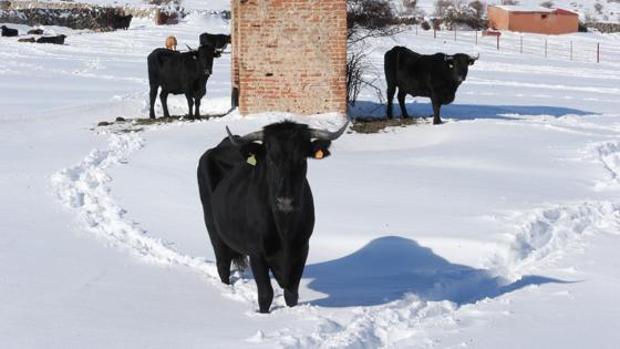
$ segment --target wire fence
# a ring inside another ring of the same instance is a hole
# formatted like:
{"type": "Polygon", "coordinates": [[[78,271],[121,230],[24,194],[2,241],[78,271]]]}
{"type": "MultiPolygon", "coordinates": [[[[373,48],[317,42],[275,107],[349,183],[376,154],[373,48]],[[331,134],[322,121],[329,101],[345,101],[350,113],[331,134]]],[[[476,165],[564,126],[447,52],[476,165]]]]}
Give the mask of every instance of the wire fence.
{"type": "Polygon", "coordinates": [[[416,35],[426,36],[432,39],[447,41],[469,42],[476,46],[508,52],[578,62],[603,63],[620,63],[620,45],[613,45],[594,37],[587,37],[578,35],[570,35],[566,36],[503,32],[498,35],[485,35],[480,31],[462,31],[458,30],[450,31],[423,30],[416,25],[415,31],[416,35]]]}

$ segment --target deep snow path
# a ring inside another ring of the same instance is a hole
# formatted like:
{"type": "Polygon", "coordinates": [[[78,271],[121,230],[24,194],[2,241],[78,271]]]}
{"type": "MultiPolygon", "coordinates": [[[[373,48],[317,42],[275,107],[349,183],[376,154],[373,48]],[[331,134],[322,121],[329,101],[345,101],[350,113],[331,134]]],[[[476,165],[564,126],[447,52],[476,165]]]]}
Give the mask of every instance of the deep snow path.
{"type": "MultiPolygon", "coordinates": [[[[488,257],[487,269],[475,269],[460,265],[446,265],[442,262],[424,262],[425,256],[410,260],[411,254],[430,253],[403,249],[411,241],[403,238],[385,238],[376,240],[358,252],[365,259],[371,258],[368,253],[393,255],[393,260],[404,264],[400,278],[410,278],[411,282],[421,282],[421,289],[409,284],[407,294],[383,305],[336,308],[307,305],[285,313],[294,322],[310,315],[316,325],[314,332],[298,331],[293,326],[266,333],[261,329],[249,342],[270,343],[275,341],[284,347],[367,348],[399,345],[415,339],[418,345],[433,344],[427,333],[433,328],[455,329],[458,325],[456,319],[463,312],[470,314],[475,311],[477,302],[496,298],[530,285],[572,282],[577,280],[563,280],[527,274],[536,271],[544,272],[552,261],[574,254],[584,246],[584,237],[599,234],[617,234],[620,227],[620,208],[610,201],[587,201],[582,203],[558,203],[542,209],[517,210],[496,221],[495,225],[504,226],[507,232],[502,242],[496,245],[496,252],[488,257]]],[[[181,265],[206,276],[217,289],[228,297],[243,300],[251,312],[255,305],[256,293],[252,279],[239,279],[232,288],[220,285],[214,264],[176,249],[177,243],[155,236],[127,217],[127,211],[116,202],[111,191],[109,170],[116,166],[131,165],[130,156],[144,147],[144,139],[137,133],[110,134],[107,149],[95,149],[80,164],[59,171],[51,179],[54,191],[63,205],[75,211],[87,230],[108,242],[147,261],[165,265],[181,265]]],[[[616,165],[620,141],[605,141],[593,144],[584,144],[582,153],[594,159],[609,172],[611,182],[617,181],[616,165]]],[[[568,127],[574,132],[603,133],[603,137],[608,137],[609,128],[602,128],[586,123],[581,128],[570,118],[544,124],[533,119],[528,122],[534,127],[552,127],[563,134],[568,127]]],[[[332,283],[351,284],[373,278],[371,269],[366,269],[361,279],[352,279],[346,275],[356,270],[345,270],[332,283]]],[[[321,278],[320,264],[307,266],[306,278],[321,278]]],[[[280,290],[276,287],[275,312],[283,306],[280,290]]],[[[327,273],[338,273],[338,263],[328,264],[327,273]]],[[[324,304],[344,304],[336,294],[332,294],[331,301],[324,304]]],[[[344,297],[355,297],[355,288],[344,292],[344,297]]],[[[384,277],[386,270],[378,269],[378,275],[384,277]]],[[[506,123],[499,121],[485,122],[500,125],[506,123]]],[[[387,289],[377,288],[379,295],[387,289]]]]}

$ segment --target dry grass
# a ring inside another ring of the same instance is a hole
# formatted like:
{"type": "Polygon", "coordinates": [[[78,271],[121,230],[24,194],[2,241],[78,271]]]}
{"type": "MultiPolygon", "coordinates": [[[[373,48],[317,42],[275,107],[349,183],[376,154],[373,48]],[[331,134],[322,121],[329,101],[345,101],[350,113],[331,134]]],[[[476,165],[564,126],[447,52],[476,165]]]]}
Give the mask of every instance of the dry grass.
{"type": "Polygon", "coordinates": [[[388,119],[364,118],[355,118],[352,122],[351,128],[354,132],[368,134],[382,132],[385,128],[390,127],[405,127],[418,124],[418,118],[410,118],[404,119],[400,118],[388,119]]]}

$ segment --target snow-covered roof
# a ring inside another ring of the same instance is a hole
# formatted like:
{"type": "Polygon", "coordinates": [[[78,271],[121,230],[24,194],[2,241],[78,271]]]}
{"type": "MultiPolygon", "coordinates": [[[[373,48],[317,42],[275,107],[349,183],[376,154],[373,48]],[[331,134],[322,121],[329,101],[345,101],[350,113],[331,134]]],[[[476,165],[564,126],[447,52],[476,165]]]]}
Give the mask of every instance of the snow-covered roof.
{"type": "Polygon", "coordinates": [[[537,6],[530,6],[508,5],[495,5],[494,7],[502,9],[509,12],[520,12],[551,13],[555,13],[572,14],[579,15],[576,12],[569,10],[557,8],[553,9],[537,6]]]}
{"type": "Polygon", "coordinates": [[[547,8],[538,6],[529,6],[507,5],[497,5],[493,7],[495,7],[511,12],[542,12],[551,13],[555,11],[552,9],[547,8]]]}

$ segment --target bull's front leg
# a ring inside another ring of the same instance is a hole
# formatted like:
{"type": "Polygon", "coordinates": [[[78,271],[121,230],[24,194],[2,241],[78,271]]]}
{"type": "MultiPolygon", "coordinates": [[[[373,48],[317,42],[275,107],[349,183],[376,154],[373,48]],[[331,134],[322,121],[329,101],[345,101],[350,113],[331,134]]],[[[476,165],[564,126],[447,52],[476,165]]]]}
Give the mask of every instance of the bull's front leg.
{"type": "Polygon", "coordinates": [[[257,286],[258,294],[259,313],[268,313],[273,299],[273,290],[270,279],[268,266],[264,258],[259,256],[250,256],[250,263],[253,275],[257,286]]]}
{"type": "Polygon", "coordinates": [[[194,96],[195,108],[195,117],[196,119],[200,119],[201,118],[200,111],[201,100],[204,95],[205,94],[198,94],[194,96]]]}
{"type": "Polygon", "coordinates": [[[299,296],[298,291],[301,278],[302,277],[306,262],[309,249],[307,245],[300,254],[300,259],[296,261],[292,266],[288,284],[284,289],[284,296],[287,306],[292,307],[297,305],[299,296]]]}
{"type": "Polygon", "coordinates": [[[188,109],[188,118],[190,118],[190,120],[193,116],[193,109],[194,103],[192,95],[189,93],[185,93],[186,101],[187,99],[188,109]]]}
{"type": "Polygon", "coordinates": [[[440,112],[441,104],[438,97],[437,98],[436,96],[431,98],[433,109],[433,124],[435,125],[442,124],[442,121],[440,117],[440,112]]]}
{"type": "Polygon", "coordinates": [[[164,113],[164,118],[168,118],[170,117],[167,104],[167,100],[168,92],[163,90],[163,87],[162,90],[160,93],[160,99],[164,113]]]}

